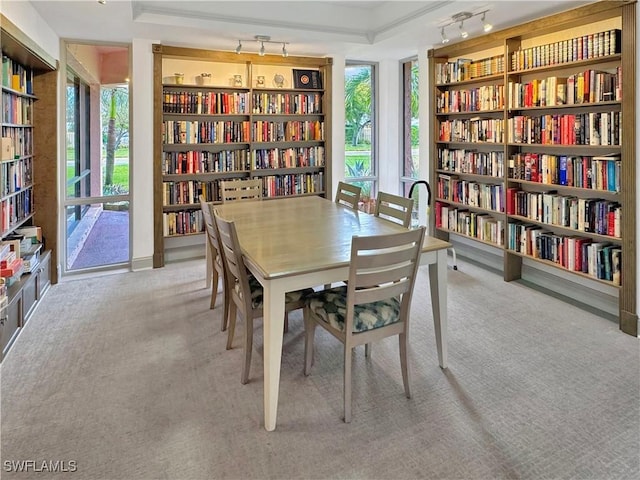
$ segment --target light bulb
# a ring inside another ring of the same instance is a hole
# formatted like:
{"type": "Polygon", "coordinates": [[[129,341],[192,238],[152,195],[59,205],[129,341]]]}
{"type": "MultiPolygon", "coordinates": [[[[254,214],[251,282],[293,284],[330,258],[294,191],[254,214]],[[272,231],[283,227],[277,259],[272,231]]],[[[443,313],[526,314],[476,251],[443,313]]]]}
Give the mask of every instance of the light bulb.
{"type": "Polygon", "coordinates": [[[261,47],[259,51],[259,55],[261,56],[263,56],[265,55],[265,51],[264,42],[261,42],[261,47]]]}
{"type": "Polygon", "coordinates": [[[240,54],[240,53],[242,49],[242,44],[240,40],[238,41],[238,45],[235,50],[236,54],[240,54]]]}
{"type": "Polygon", "coordinates": [[[441,30],[441,41],[444,45],[445,44],[449,42],[449,38],[446,35],[444,25],[441,30]]]}
{"type": "Polygon", "coordinates": [[[283,43],[282,50],[282,55],[283,57],[287,57],[288,55],[288,53],[286,49],[286,45],[287,44],[283,43]]]}
{"type": "Polygon", "coordinates": [[[459,26],[460,32],[460,36],[464,39],[466,39],[468,36],[468,32],[464,29],[463,25],[463,21],[460,22],[460,28],[459,26]]]}
{"type": "Polygon", "coordinates": [[[493,25],[485,20],[485,16],[486,12],[482,15],[483,28],[484,32],[488,32],[487,33],[491,31],[493,27],[493,25]]]}

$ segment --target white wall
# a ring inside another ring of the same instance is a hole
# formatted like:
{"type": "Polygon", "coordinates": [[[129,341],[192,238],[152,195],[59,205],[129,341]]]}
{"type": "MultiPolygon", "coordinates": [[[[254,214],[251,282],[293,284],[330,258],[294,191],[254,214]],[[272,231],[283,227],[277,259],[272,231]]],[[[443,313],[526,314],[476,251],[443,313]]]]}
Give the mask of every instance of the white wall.
{"type": "Polygon", "coordinates": [[[154,244],[153,215],[153,64],[152,44],[160,42],[146,39],[133,39],[132,46],[132,77],[131,81],[132,105],[131,130],[130,142],[132,146],[131,157],[132,173],[132,193],[131,210],[134,221],[132,228],[131,242],[132,254],[132,270],[152,268],[154,244]]]}
{"type": "Polygon", "coordinates": [[[336,54],[332,54],[333,61],[332,76],[332,127],[331,178],[332,180],[331,195],[327,195],[327,198],[333,197],[338,182],[344,180],[345,164],[345,132],[342,126],[345,122],[345,111],[344,104],[345,82],[344,75],[345,63],[345,59],[344,55],[336,54]]]}
{"type": "Polygon", "coordinates": [[[400,187],[401,152],[400,147],[401,134],[400,125],[400,120],[402,100],[400,81],[400,65],[399,60],[383,60],[378,63],[377,81],[378,107],[377,115],[378,163],[378,190],[395,194],[401,194],[400,187]]]}
{"type": "Polygon", "coordinates": [[[60,60],[60,45],[59,38],[55,32],[51,29],[29,2],[24,1],[18,2],[0,2],[2,14],[6,17],[13,23],[26,35],[42,48],[44,51],[57,60],[60,60]]]}

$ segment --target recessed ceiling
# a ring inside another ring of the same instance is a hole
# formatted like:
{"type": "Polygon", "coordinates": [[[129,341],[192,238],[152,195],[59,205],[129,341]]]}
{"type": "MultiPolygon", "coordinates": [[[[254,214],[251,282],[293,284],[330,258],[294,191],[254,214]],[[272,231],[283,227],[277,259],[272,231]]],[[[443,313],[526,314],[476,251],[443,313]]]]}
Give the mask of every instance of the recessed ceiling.
{"type": "MultiPolygon", "coordinates": [[[[295,1],[186,1],[108,0],[103,6],[95,0],[78,0],[46,1],[41,0],[30,2],[49,26],[62,38],[77,40],[131,43],[133,38],[142,38],[173,45],[229,50],[235,50],[238,38],[252,38],[256,35],[270,35],[273,41],[289,42],[287,49],[291,55],[343,55],[347,58],[366,60],[398,59],[408,57],[433,46],[438,46],[440,41],[440,26],[458,12],[488,10],[487,19],[498,29],[571,8],[589,2],[568,0],[560,1],[460,1],[450,0],[428,1],[326,1],[303,0],[295,1]]],[[[482,23],[470,21],[464,24],[472,37],[482,34],[482,23]]],[[[5,3],[22,0],[1,0],[5,3]]]]}

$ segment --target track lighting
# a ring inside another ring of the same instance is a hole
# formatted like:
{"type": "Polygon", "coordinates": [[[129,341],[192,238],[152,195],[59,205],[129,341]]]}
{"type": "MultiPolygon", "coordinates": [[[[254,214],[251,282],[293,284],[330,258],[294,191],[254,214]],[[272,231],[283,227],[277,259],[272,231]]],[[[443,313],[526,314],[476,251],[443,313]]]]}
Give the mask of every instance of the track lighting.
{"type": "Polygon", "coordinates": [[[441,29],[441,41],[444,45],[449,42],[449,38],[447,37],[445,29],[452,25],[458,24],[459,33],[461,38],[464,39],[468,38],[469,34],[464,25],[465,21],[481,14],[481,19],[484,33],[493,30],[493,25],[486,20],[486,14],[489,10],[485,10],[474,13],[468,12],[466,11],[457,13],[452,16],[450,21],[440,25],[441,29]]]}
{"type": "Polygon", "coordinates": [[[484,32],[489,32],[492,30],[493,26],[491,23],[487,22],[485,18],[486,12],[483,12],[481,20],[483,24],[483,28],[484,32]]]}
{"type": "Polygon", "coordinates": [[[465,39],[468,37],[468,33],[464,28],[464,21],[461,21],[459,26],[460,34],[461,38],[465,39]]]}
{"type": "Polygon", "coordinates": [[[449,38],[446,36],[445,29],[446,28],[442,27],[441,32],[441,41],[444,45],[445,44],[449,42],[449,38]]]}
{"type": "Polygon", "coordinates": [[[288,57],[289,53],[287,49],[287,45],[289,45],[289,42],[277,41],[272,41],[270,36],[266,35],[256,35],[251,39],[238,39],[238,44],[235,50],[236,54],[240,54],[243,50],[244,46],[254,41],[258,43],[260,46],[258,50],[258,55],[263,57],[266,53],[266,49],[265,44],[277,44],[282,45],[281,54],[284,57],[288,57]]]}

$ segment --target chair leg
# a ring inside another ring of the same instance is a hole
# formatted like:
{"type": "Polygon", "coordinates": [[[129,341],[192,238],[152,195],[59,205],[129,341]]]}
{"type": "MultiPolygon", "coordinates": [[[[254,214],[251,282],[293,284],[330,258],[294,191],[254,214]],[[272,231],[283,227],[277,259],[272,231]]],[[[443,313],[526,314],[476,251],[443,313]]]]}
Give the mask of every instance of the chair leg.
{"type": "Polygon", "coordinates": [[[218,272],[217,269],[213,268],[212,277],[212,287],[211,294],[210,309],[214,309],[216,301],[218,288],[219,278],[218,272]]]}
{"type": "Polygon", "coordinates": [[[242,384],[246,384],[248,381],[251,362],[252,353],[253,335],[253,318],[248,316],[245,322],[245,353],[243,363],[241,382],[242,384]]]}
{"type": "Polygon", "coordinates": [[[399,334],[399,347],[402,375],[406,398],[411,398],[410,387],[410,376],[409,367],[407,359],[407,337],[406,333],[401,333],[403,334],[399,334]]]}
{"type": "Polygon", "coordinates": [[[229,351],[232,347],[233,339],[234,335],[236,322],[237,312],[237,307],[233,301],[230,301],[229,310],[229,319],[228,336],[226,348],[229,351]]]}
{"type": "Polygon", "coordinates": [[[365,343],[365,356],[366,358],[370,358],[371,354],[371,343],[367,343],[366,345],[365,343]]]}
{"type": "Polygon", "coordinates": [[[221,331],[225,331],[227,329],[229,322],[229,307],[232,300],[231,300],[228,288],[227,289],[225,285],[223,293],[224,309],[223,316],[221,324],[221,331]]]}
{"type": "Polygon", "coordinates": [[[311,367],[313,363],[314,351],[314,345],[315,323],[310,319],[310,315],[306,307],[303,312],[304,321],[305,325],[305,354],[304,375],[309,375],[311,367]]]}
{"type": "Polygon", "coordinates": [[[352,396],[351,385],[352,361],[352,348],[347,348],[345,344],[344,353],[344,423],[351,423],[352,396]]]}

